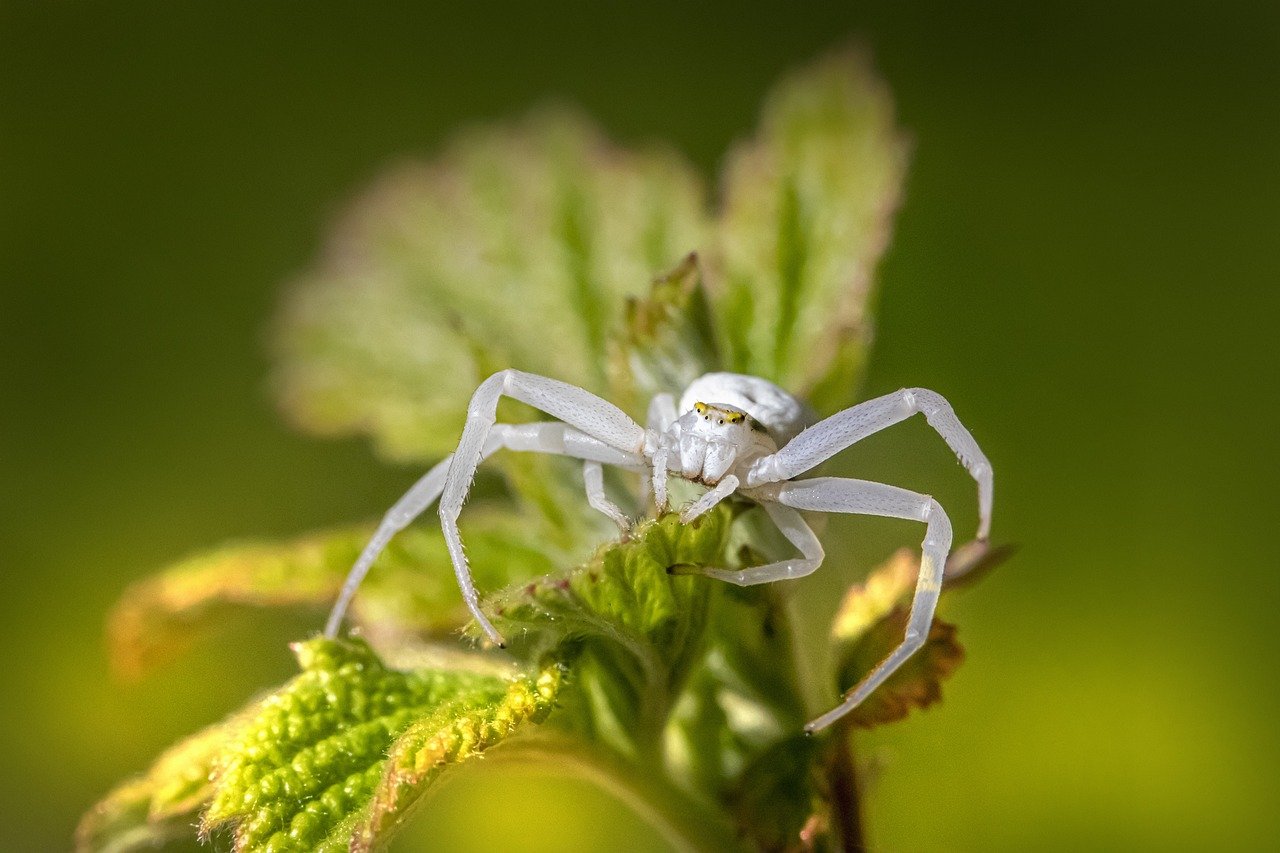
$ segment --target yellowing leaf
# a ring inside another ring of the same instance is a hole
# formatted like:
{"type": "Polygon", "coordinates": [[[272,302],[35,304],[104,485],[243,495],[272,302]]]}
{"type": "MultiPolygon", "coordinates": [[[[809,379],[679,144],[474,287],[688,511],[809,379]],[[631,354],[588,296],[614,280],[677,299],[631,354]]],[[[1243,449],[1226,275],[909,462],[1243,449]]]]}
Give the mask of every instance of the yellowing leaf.
{"type": "MultiPolygon", "coordinates": [[[[109,626],[113,665],[125,677],[137,677],[159,663],[179,655],[203,628],[212,627],[233,607],[307,607],[319,614],[332,604],[349,570],[373,529],[361,526],[310,535],[282,544],[246,544],[229,546],[184,561],[131,587],[114,609],[109,626]]],[[[454,631],[467,620],[440,531],[433,518],[398,535],[377,562],[353,603],[352,618],[375,634],[403,633],[436,634],[454,631]]],[[[468,517],[468,538],[478,582],[489,589],[548,571],[554,564],[546,553],[530,544],[502,517],[481,512],[468,517]]]]}
{"type": "MultiPolygon", "coordinates": [[[[835,644],[834,667],[835,684],[843,691],[850,690],[888,656],[904,639],[910,609],[902,602],[910,598],[919,568],[919,555],[910,549],[901,549],[888,561],[872,573],[865,583],[852,587],[846,595],[833,623],[831,634],[835,644]]],[[[845,718],[852,725],[870,727],[904,718],[912,707],[923,708],[941,699],[941,684],[963,661],[963,650],[956,638],[956,628],[935,616],[924,646],[913,655],[874,692],[845,718]]]]}
{"type": "Polygon", "coordinates": [[[371,850],[405,821],[439,775],[448,768],[472,758],[514,734],[527,723],[539,721],[552,706],[560,689],[563,673],[557,664],[545,668],[537,678],[511,682],[504,695],[481,702],[452,703],[413,724],[392,746],[382,778],[374,793],[370,811],[352,840],[352,851],[371,850]]]}
{"type": "MultiPolygon", "coordinates": [[[[935,617],[924,646],[913,655],[874,692],[847,716],[848,722],[861,727],[871,727],[904,718],[912,708],[925,708],[941,699],[941,682],[951,675],[964,659],[964,652],[956,638],[956,627],[935,617]]],[[[841,686],[851,688],[885,658],[903,640],[908,620],[908,608],[898,605],[859,640],[842,651],[838,677],[841,686]]]]}
{"type": "Polygon", "coordinates": [[[909,594],[914,587],[919,569],[919,557],[912,550],[904,548],[898,550],[891,558],[871,573],[865,582],[851,586],[843,599],[832,625],[831,638],[838,643],[853,642],[860,638],[890,612],[899,601],[909,594]]]}

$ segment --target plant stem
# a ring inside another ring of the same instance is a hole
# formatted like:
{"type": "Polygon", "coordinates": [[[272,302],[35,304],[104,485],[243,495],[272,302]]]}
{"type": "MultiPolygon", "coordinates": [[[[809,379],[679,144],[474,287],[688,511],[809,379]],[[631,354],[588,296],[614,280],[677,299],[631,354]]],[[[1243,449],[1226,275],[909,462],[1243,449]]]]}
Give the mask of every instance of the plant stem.
{"type": "Polygon", "coordinates": [[[850,853],[866,850],[863,828],[860,797],[853,746],[852,727],[840,726],[833,734],[827,763],[833,823],[843,851],[850,853]]]}

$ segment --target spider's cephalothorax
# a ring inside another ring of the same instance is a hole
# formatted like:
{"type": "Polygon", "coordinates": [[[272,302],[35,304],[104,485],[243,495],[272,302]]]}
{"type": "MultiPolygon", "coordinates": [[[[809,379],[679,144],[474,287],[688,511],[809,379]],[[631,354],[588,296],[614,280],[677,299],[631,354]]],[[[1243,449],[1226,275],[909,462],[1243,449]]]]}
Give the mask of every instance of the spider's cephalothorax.
{"type": "Polygon", "coordinates": [[[978,540],[986,540],[991,525],[993,469],[943,397],[925,389],[906,389],[853,406],[815,423],[804,404],[761,377],[712,372],[693,381],[677,403],[670,393],[654,396],[644,428],[614,405],[581,388],[549,378],[506,369],[488,378],[473,395],[457,451],[426,473],[388,513],[352,569],[325,631],[335,637],[350,600],[369,568],[390,539],[438,499],[443,532],[465,601],[476,621],[493,642],[502,646],[502,637],[482,612],[458,531],[457,519],[478,464],[500,449],[549,453],[582,459],[588,503],[628,530],[632,522],[604,493],[602,466],[606,463],[646,474],[659,512],[667,507],[667,478],[671,473],[709,488],[679,513],[683,522],[692,521],[735,492],[760,504],[799,555],[747,569],[697,568],[698,572],[742,586],[800,577],[813,572],[823,561],[823,548],[799,510],[877,515],[921,521],[926,527],[920,572],[904,641],[835,708],[805,726],[810,732],[827,726],[859,704],[924,643],[933,616],[952,539],[951,523],[941,506],[930,497],[889,485],[847,478],[821,477],[795,479],[864,437],[921,412],[977,481],[979,502],[978,540]],[[556,417],[557,421],[512,425],[495,423],[499,397],[509,396],[556,417]]]}
{"type": "MultiPolygon", "coordinates": [[[[678,411],[684,413],[672,419],[671,399],[660,394],[653,406],[661,411],[651,411],[645,454],[654,460],[655,468],[661,470],[664,459],[669,471],[692,481],[715,488],[726,476],[734,476],[742,483],[751,463],[774,453],[778,450],[778,435],[784,441],[801,427],[805,410],[798,401],[763,380],[734,374],[716,373],[700,377],[684,392],[678,411]]],[[[664,501],[660,483],[654,481],[660,507],[664,501]]]]}
{"type": "Polygon", "coordinates": [[[776,451],[777,447],[756,420],[743,411],[727,404],[706,403],[698,401],[693,410],[679,417],[661,437],[668,454],[670,470],[689,480],[714,487],[729,473],[738,471],[745,463],[776,451]]]}

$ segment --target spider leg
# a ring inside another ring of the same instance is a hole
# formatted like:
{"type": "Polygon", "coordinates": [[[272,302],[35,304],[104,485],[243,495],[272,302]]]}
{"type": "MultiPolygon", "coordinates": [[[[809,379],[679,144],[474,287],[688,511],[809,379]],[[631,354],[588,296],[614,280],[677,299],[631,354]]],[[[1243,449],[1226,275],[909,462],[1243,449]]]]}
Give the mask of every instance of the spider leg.
{"type": "Polygon", "coordinates": [[[583,463],[583,473],[587,499],[590,506],[613,520],[624,534],[631,529],[631,521],[625,513],[613,502],[608,498],[604,490],[603,469],[602,464],[598,461],[588,460],[583,463]]]}
{"type": "Polygon", "coordinates": [[[696,568],[692,573],[701,574],[741,586],[746,586],[808,576],[822,564],[824,551],[817,537],[798,511],[790,507],[770,501],[762,501],[761,505],[789,542],[797,548],[802,556],[739,570],[712,568],[696,568]]]}
{"type": "Polygon", "coordinates": [[[680,517],[681,523],[689,523],[711,509],[723,500],[736,491],[739,485],[739,478],[734,475],[730,474],[723,477],[718,483],[681,511],[680,517]]]}
{"type": "Polygon", "coordinates": [[[951,524],[943,508],[931,497],[886,484],[843,478],[815,478],[779,484],[773,498],[787,506],[804,510],[874,515],[920,521],[926,524],[921,565],[904,640],[848,694],[841,704],[807,724],[806,731],[813,732],[830,725],[858,705],[888,678],[906,660],[926,642],[941,587],[943,573],[952,540],[951,524]]]}
{"type": "MultiPolygon", "coordinates": [[[[652,497],[657,505],[659,515],[665,512],[667,502],[666,485],[667,469],[666,464],[667,456],[663,452],[660,456],[655,454],[649,476],[641,479],[641,506],[647,505],[652,497]]],[[[659,393],[654,396],[649,404],[646,422],[647,432],[657,435],[664,433],[677,418],[675,397],[669,393],[659,393]]]]}
{"type": "Polygon", "coordinates": [[[949,403],[941,395],[926,389],[913,387],[864,402],[837,413],[807,428],[777,452],[756,462],[747,478],[748,487],[792,479],[870,435],[902,421],[920,412],[945,441],[977,483],[979,498],[979,520],[978,539],[987,540],[990,531],[993,496],[993,472],[990,464],[971,434],[960,422],[949,403]]]}
{"type": "Polygon", "coordinates": [[[661,516],[667,511],[669,499],[667,487],[669,452],[664,448],[660,447],[654,451],[651,460],[652,464],[650,481],[653,498],[656,508],[656,516],[661,516]]]}
{"type": "MultiPolygon", "coordinates": [[[[453,459],[452,454],[435,465],[423,476],[387,511],[375,532],[355,562],[333,607],[326,625],[325,636],[336,637],[351,600],[374,562],[394,536],[409,525],[438,499],[443,491],[448,471],[453,459]]],[[[501,449],[538,452],[568,456],[634,468],[643,464],[642,458],[615,449],[556,421],[516,425],[496,424],[491,430],[482,450],[481,459],[486,459],[501,449]]]]}
{"type": "Polygon", "coordinates": [[[675,398],[672,394],[663,392],[655,395],[652,399],[648,408],[646,426],[651,430],[658,432],[665,432],[678,417],[675,398]]]}
{"type": "Polygon", "coordinates": [[[447,472],[438,510],[444,535],[464,601],[472,615],[489,639],[500,647],[504,640],[481,610],[457,525],[457,520],[496,419],[496,410],[500,397],[507,396],[532,406],[569,424],[578,434],[626,455],[630,464],[641,464],[646,432],[622,411],[611,403],[581,388],[557,380],[510,369],[493,374],[478,387],[469,404],[466,425],[447,472]]]}

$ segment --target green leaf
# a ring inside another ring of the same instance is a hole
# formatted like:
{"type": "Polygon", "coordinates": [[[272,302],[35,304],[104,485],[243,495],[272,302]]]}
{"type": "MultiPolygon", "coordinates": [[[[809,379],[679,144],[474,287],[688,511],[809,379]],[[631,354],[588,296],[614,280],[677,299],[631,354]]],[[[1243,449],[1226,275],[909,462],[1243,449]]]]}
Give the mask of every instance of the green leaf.
{"type": "Polygon", "coordinates": [[[821,413],[849,404],[871,336],[870,307],[874,269],[888,242],[892,216],[899,205],[909,146],[894,119],[891,97],[860,52],[844,52],[822,60],[785,79],[768,97],[757,137],[735,149],[728,160],[717,246],[710,263],[730,369],[769,379],[807,399],[821,413]]]}
{"type": "MultiPolygon", "coordinates": [[[[331,606],[349,570],[373,529],[360,526],[314,534],[281,544],[253,543],[229,546],[184,561],[131,587],[114,609],[109,626],[113,665],[125,677],[137,677],[156,665],[180,654],[200,633],[219,624],[236,607],[310,607],[318,613],[331,606]]],[[[467,618],[438,525],[425,523],[400,533],[382,554],[353,603],[352,620],[373,636],[446,634],[462,626],[467,618]]],[[[533,545],[515,520],[482,511],[467,514],[467,541],[478,583],[489,589],[549,571],[555,564],[545,548],[533,545]]]]}
{"type": "MultiPolygon", "coordinates": [[[[919,567],[919,555],[910,549],[902,549],[872,574],[864,584],[856,585],[849,590],[834,620],[831,635],[835,646],[834,680],[839,689],[849,690],[881,663],[904,638],[910,609],[901,603],[913,590],[919,567]]],[[[902,719],[913,708],[923,708],[941,700],[941,684],[963,662],[964,652],[956,638],[956,627],[935,616],[924,646],[913,655],[861,704],[844,718],[851,726],[870,727],[902,719]]]]}
{"type": "Polygon", "coordinates": [[[202,818],[202,833],[231,827],[239,851],[345,850],[355,837],[365,849],[393,824],[387,805],[420,795],[445,767],[475,756],[547,710],[554,699],[559,676],[554,666],[539,675],[503,677],[479,672],[424,670],[405,672],[387,669],[363,641],[315,639],[294,646],[304,672],[261,702],[220,751],[215,762],[212,798],[202,818]],[[424,736],[424,728],[432,728],[436,741],[424,736]]]}
{"type": "Polygon", "coordinates": [[[461,133],[434,162],[405,166],[384,177],[354,207],[334,235],[324,259],[295,285],[282,316],[275,383],[287,413],[301,427],[324,434],[368,432],[388,456],[422,460],[450,453],[460,433],[469,397],[486,374],[507,366],[545,374],[607,395],[606,342],[617,330],[626,296],[640,293],[655,274],[669,268],[703,241],[706,229],[704,191],[695,173],[672,151],[653,147],[638,153],[614,147],[588,120],[567,111],[541,112],[520,123],[461,133]]]}
{"type": "Polygon", "coordinates": [[[602,546],[588,562],[568,572],[555,574],[504,591],[484,605],[506,637],[510,652],[529,662],[553,657],[571,665],[575,688],[558,718],[582,737],[606,745],[628,758],[659,755],[662,728],[694,662],[698,659],[713,598],[723,586],[706,578],[671,574],[670,569],[685,565],[724,565],[733,511],[723,505],[691,524],[681,524],[676,513],[639,525],[627,540],[602,546]]]}
{"type": "MultiPolygon", "coordinates": [[[[707,633],[708,645],[675,709],[665,733],[666,758],[677,778],[689,789],[711,793],[733,816],[740,836],[767,850],[799,849],[801,828],[813,817],[818,797],[806,768],[813,762],[815,741],[800,733],[809,714],[804,704],[785,586],[771,584],[741,588],[726,585],[716,598],[707,633]]],[[[769,562],[769,557],[744,544],[737,560],[742,566],[769,562]]],[[[739,524],[738,532],[758,541],[757,514],[748,514],[739,524]]]]}
{"type": "Polygon", "coordinates": [[[615,387],[632,387],[639,396],[636,406],[643,406],[657,393],[665,392],[677,395],[696,378],[705,373],[721,369],[722,363],[697,254],[690,254],[673,270],[654,279],[647,296],[628,298],[624,334],[612,362],[617,373],[624,377],[615,383],[615,387]]]}
{"type": "Polygon", "coordinates": [[[740,775],[728,799],[738,824],[759,849],[771,851],[792,851],[813,850],[814,846],[803,839],[802,834],[814,815],[822,813],[824,805],[815,789],[812,766],[819,754],[819,740],[800,734],[779,740],[756,756],[740,775]]]}
{"type": "MultiPolygon", "coordinates": [[[[747,588],[726,587],[716,599],[708,633],[708,649],[699,661],[665,731],[665,748],[669,764],[690,787],[728,797],[741,785],[740,774],[780,740],[801,731],[806,715],[797,678],[791,628],[780,590],[774,584],[747,588]]],[[[764,560],[743,561],[758,564],[764,560]]]]}
{"type": "Polygon", "coordinates": [[[500,697],[484,697],[484,701],[455,701],[413,724],[392,746],[385,771],[376,791],[364,825],[352,840],[352,850],[371,849],[404,823],[438,777],[450,767],[472,758],[509,737],[528,722],[540,722],[556,699],[563,679],[562,667],[550,664],[535,678],[512,681],[500,697]]]}

